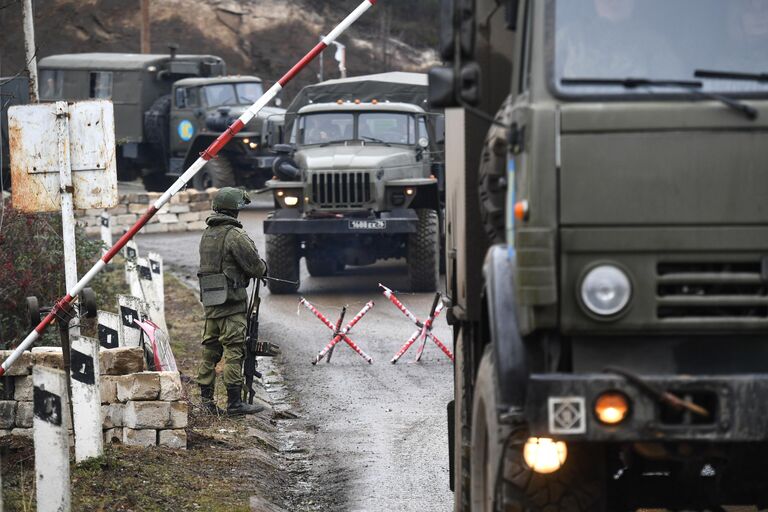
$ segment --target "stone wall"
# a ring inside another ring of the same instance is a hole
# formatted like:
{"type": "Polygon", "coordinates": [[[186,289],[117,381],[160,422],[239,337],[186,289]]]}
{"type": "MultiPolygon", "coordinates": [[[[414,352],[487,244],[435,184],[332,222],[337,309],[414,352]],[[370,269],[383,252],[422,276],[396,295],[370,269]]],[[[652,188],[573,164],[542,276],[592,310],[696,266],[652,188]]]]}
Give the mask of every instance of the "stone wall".
{"type": "MultiPolygon", "coordinates": [[[[187,438],[185,429],[188,423],[188,404],[184,401],[179,372],[146,372],[143,349],[136,347],[131,348],[100,349],[100,383],[102,419],[102,427],[106,443],[118,443],[137,446],[161,446],[186,450],[187,438]]],[[[41,347],[23,353],[19,360],[10,368],[0,404],[0,436],[13,435],[32,437],[33,415],[33,399],[32,366],[36,364],[62,369],[63,361],[61,348],[41,347]]],[[[11,351],[0,351],[0,359],[5,360],[11,351]]]]}
{"type": "MultiPolygon", "coordinates": [[[[211,214],[211,200],[214,193],[219,189],[211,188],[203,192],[195,190],[181,191],[171,198],[170,202],[163,206],[143,229],[141,233],[153,233],[195,231],[203,230],[206,226],[204,221],[211,214]]],[[[101,235],[101,216],[105,211],[110,214],[110,227],[113,235],[120,235],[126,231],[145,213],[150,204],[154,203],[162,194],[149,192],[128,194],[120,196],[118,205],[108,209],[98,209],[76,210],[75,214],[79,225],[84,227],[87,235],[95,237],[101,235]]]]}

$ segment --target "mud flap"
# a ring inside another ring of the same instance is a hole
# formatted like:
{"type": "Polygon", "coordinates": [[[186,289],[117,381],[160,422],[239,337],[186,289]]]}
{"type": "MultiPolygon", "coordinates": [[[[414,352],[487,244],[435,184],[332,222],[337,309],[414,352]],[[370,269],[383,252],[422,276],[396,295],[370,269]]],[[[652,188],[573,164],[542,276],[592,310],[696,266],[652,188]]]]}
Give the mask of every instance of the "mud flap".
{"type": "Polygon", "coordinates": [[[447,405],[447,418],[449,450],[449,486],[451,491],[455,492],[454,474],[455,474],[454,460],[455,450],[455,400],[451,400],[447,405]]]}

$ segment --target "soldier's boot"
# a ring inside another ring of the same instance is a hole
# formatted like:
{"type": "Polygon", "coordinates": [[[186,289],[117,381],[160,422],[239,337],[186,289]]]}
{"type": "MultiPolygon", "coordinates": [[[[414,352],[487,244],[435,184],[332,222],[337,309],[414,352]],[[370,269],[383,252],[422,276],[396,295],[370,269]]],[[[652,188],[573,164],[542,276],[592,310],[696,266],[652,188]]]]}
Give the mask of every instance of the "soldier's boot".
{"type": "Polygon", "coordinates": [[[211,414],[216,415],[222,415],[226,412],[217,407],[214,400],[214,386],[206,386],[200,385],[200,390],[202,406],[204,410],[211,414]]]}
{"type": "Polygon", "coordinates": [[[264,407],[256,405],[251,405],[243,402],[241,398],[242,388],[238,386],[227,387],[228,404],[227,405],[227,414],[231,416],[254,414],[263,411],[264,407]]]}

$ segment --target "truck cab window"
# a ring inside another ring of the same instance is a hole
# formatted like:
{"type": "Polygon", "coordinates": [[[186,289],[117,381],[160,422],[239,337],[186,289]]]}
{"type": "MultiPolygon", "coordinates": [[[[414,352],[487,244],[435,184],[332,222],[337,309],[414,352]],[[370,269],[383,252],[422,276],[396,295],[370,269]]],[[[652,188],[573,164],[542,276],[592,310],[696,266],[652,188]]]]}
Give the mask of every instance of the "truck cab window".
{"type": "Polygon", "coordinates": [[[40,85],[40,98],[43,100],[57,100],[63,98],[63,72],[59,70],[41,70],[39,83],[40,85]]]}
{"type": "Polygon", "coordinates": [[[353,115],[349,113],[331,113],[327,114],[314,114],[306,115],[301,117],[299,127],[302,143],[306,145],[327,143],[339,141],[339,142],[352,139],[354,120],[353,115]]]}
{"type": "Polygon", "coordinates": [[[387,143],[402,144],[416,144],[415,129],[415,121],[412,115],[390,112],[383,113],[362,113],[359,117],[359,138],[387,143]]]}
{"type": "Polygon", "coordinates": [[[111,99],[112,95],[113,73],[108,71],[103,72],[90,72],[90,92],[89,97],[99,99],[111,99]]]}

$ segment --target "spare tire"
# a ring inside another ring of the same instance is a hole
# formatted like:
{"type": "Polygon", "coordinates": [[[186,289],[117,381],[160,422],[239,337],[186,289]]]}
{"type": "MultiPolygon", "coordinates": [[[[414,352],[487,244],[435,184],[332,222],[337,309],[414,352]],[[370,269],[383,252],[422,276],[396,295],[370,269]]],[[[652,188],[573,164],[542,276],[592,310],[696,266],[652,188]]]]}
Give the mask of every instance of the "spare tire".
{"type": "MultiPolygon", "coordinates": [[[[478,176],[479,195],[481,219],[489,244],[506,243],[506,225],[507,165],[508,151],[507,128],[493,123],[487,134],[481,155],[478,176]]],[[[509,114],[511,103],[510,95],[496,114],[495,120],[505,126],[509,125],[509,114]]]]}
{"type": "Polygon", "coordinates": [[[169,130],[171,102],[171,95],[163,95],[156,99],[148,110],[144,114],[144,140],[162,149],[163,154],[167,154],[169,147],[169,130]]]}

